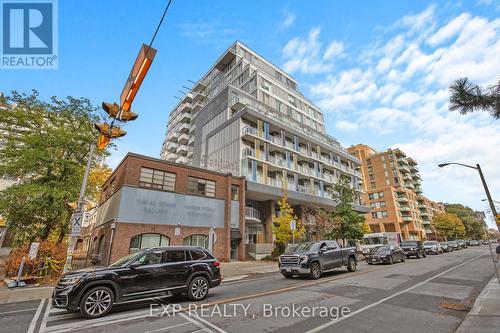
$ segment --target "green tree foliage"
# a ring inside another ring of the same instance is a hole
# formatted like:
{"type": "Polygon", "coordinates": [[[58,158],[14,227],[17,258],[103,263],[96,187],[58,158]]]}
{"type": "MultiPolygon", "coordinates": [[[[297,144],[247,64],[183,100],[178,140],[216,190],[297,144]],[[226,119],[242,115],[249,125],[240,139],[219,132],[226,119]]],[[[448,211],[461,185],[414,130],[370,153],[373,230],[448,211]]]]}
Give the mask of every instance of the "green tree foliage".
{"type": "Polygon", "coordinates": [[[275,236],[274,253],[276,256],[283,253],[285,249],[287,244],[294,238],[299,241],[305,233],[305,229],[301,220],[300,220],[294,215],[294,211],[291,205],[287,201],[287,194],[286,191],[284,197],[278,201],[279,210],[280,210],[279,216],[273,218],[273,231],[275,236]],[[291,228],[291,223],[294,219],[296,222],[296,229],[294,232],[291,228]]]}
{"type": "Polygon", "coordinates": [[[449,111],[458,111],[462,114],[466,114],[481,110],[487,112],[496,119],[500,119],[500,80],[494,85],[485,89],[471,82],[466,78],[461,78],[454,81],[449,87],[450,93],[450,100],[449,111]]]}
{"type": "Polygon", "coordinates": [[[478,216],[474,210],[469,207],[458,204],[445,204],[445,211],[450,214],[454,214],[459,217],[463,224],[465,229],[464,236],[471,239],[481,239],[484,233],[484,229],[485,225],[483,220],[478,218],[478,216]]]}
{"type": "Polygon", "coordinates": [[[335,209],[331,214],[332,223],[330,231],[326,233],[325,237],[332,239],[343,240],[345,245],[346,240],[352,240],[361,239],[366,230],[365,223],[365,217],[353,210],[352,205],[354,201],[355,194],[353,189],[349,186],[349,179],[341,177],[337,183],[333,186],[332,197],[337,205],[335,209]]]}
{"type": "MultiPolygon", "coordinates": [[[[70,213],[65,204],[77,200],[90,146],[95,140],[96,134],[93,129],[93,123],[99,121],[97,110],[88,99],[68,97],[65,99],[51,98],[50,102],[41,101],[36,90],[29,95],[18,93],[14,91],[11,96],[1,101],[0,132],[2,132],[2,141],[0,145],[0,174],[6,174],[19,179],[19,183],[8,188],[0,193],[0,214],[7,220],[9,228],[13,231],[15,244],[24,244],[38,238],[45,240],[52,235],[61,239],[67,232],[70,213]]],[[[102,159],[102,152],[95,152],[95,160],[102,159]]],[[[96,190],[91,188],[90,192],[96,190]]]]}
{"type": "Polygon", "coordinates": [[[458,216],[454,214],[444,213],[446,214],[440,214],[433,217],[433,223],[436,230],[441,236],[446,237],[447,240],[451,240],[460,238],[464,236],[465,232],[465,228],[462,222],[458,216]]]}

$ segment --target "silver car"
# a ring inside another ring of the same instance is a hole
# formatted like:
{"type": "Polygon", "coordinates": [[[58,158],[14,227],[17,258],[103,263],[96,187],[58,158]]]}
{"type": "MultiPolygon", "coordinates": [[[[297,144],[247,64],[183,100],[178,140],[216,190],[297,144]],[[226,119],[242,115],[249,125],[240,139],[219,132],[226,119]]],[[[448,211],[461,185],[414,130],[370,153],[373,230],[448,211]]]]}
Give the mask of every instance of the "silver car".
{"type": "Polygon", "coordinates": [[[438,255],[443,253],[443,251],[439,242],[435,241],[425,241],[423,244],[425,252],[428,254],[434,254],[438,255]]]}

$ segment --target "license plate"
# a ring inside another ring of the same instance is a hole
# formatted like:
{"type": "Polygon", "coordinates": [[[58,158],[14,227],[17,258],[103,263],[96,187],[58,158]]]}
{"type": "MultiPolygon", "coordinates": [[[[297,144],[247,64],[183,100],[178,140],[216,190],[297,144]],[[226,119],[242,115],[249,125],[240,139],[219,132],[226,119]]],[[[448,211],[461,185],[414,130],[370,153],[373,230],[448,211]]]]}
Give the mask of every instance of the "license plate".
{"type": "Polygon", "coordinates": [[[291,268],[286,268],[285,271],[287,272],[291,272],[291,268]]]}

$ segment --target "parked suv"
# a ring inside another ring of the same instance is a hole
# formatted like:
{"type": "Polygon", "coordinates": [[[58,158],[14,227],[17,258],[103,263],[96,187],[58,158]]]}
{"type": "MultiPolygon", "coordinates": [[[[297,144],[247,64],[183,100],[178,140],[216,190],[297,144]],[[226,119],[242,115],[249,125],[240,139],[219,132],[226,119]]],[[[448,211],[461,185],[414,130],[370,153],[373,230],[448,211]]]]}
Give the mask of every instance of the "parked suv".
{"type": "Polygon", "coordinates": [[[443,253],[443,249],[441,247],[440,243],[436,241],[425,241],[423,244],[426,254],[434,254],[438,255],[443,253]]]}
{"type": "Polygon", "coordinates": [[[114,305],[130,301],[137,301],[145,298],[166,296],[172,294],[186,294],[191,301],[201,301],[208,295],[209,289],[217,286],[221,283],[220,264],[208,251],[198,247],[182,246],[184,247],[157,247],[143,250],[125,257],[107,267],[77,270],[64,274],[60,279],[53,293],[53,306],[57,308],[64,308],[71,312],[79,311],[85,318],[96,318],[106,315],[114,305]]]}
{"type": "Polygon", "coordinates": [[[405,241],[401,242],[400,247],[404,250],[406,258],[409,258],[410,256],[414,256],[419,259],[422,257],[426,257],[426,253],[424,249],[423,244],[421,241],[411,240],[409,241],[405,241]]]}
{"type": "Polygon", "coordinates": [[[279,268],[282,275],[287,278],[291,278],[295,275],[304,275],[308,276],[312,279],[316,279],[320,278],[322,273],[342,266],[346,266],[349,272],[355,272],[357,264],[356,247],[341,248],[334,240],[327,240],[323,241],[300,243],[293,251],[285,253],[279,257],[279,268]]]}

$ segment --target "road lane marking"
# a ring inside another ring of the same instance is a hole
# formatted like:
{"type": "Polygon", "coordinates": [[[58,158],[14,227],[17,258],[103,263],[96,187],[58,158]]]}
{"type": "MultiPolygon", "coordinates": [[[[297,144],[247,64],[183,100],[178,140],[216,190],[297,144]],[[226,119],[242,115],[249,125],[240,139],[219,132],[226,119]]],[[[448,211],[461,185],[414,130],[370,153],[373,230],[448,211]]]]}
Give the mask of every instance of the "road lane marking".
{"type": "Polygon", "coordinates": [[[150,333],[159,332],[167,330],[178,327],[182,326],[189,325],[192,323],[190,322],[184,322],[186,323],[182,323],[175,325],[170,326],[157,329],[148,331],[143,332],[145,333],[150,333]]]}
{"type": "Polygon", "coordinates": [[[211,327],[217,331],[217,332],[224,333],[229,333],[208,321],[200,317],[196,314],[192,315],[198,320],[205,324],[211,327]]]}
{"type": "Polygon", "coordinates": [[[48,317],[51,309],[51,299],[49,299],[47,305],[46,310],[42,319],[42,321],[40,327],[39,332],[43,332],[44,331],[47,324],[48,317]]]}
{"type": "Polygon", "coordinates": [[[7,311],[5,312],[0,312],[0,315],[10,314],[24,312],[32,311],[37,309],[36,307],[35,308],[31,308],[18,310],[7,311]]]}
{"type": "Polygon", "coordinates": [[[39,305],[33,318],[29,326],[27,333],[33,333],[37,323],[43,307],[46,299],[45,298],[41,300],[39,305]]]}
{"type": "Polygon", "coordinates": [[[347,318],[352,317],[362,312],[378,305],[386,301],[405,293],[414,289],[434,279],[452,271],[473,261],[485,255],[488,252],[485,252],[480,255],[472,258],[458,265],[452,267],[423,281],[404,290],[398,292],[392,295],[382,299],[376,302],[359,309],[351,313],[347,316],[339,318],[340,319],[330,321],[324,324],[312,329],[305,332],[306,333],[315,333],[342,321],[347,318]]]}

